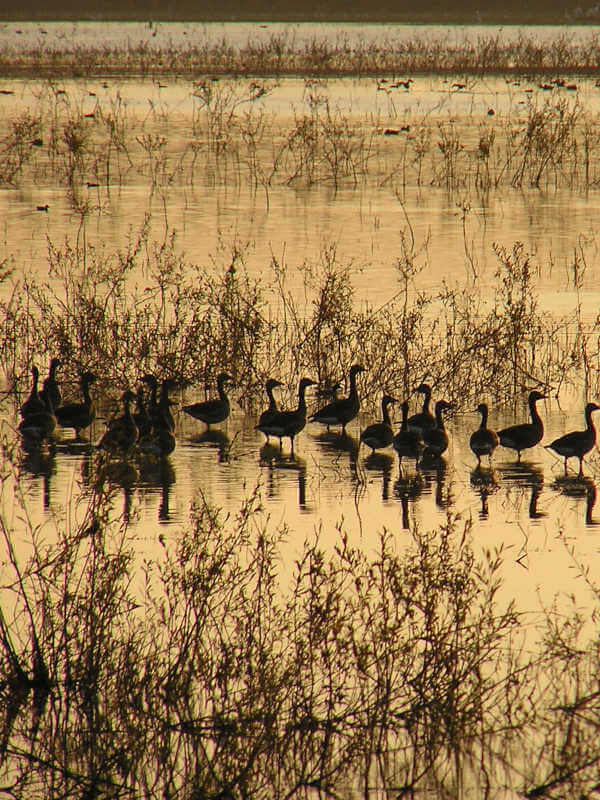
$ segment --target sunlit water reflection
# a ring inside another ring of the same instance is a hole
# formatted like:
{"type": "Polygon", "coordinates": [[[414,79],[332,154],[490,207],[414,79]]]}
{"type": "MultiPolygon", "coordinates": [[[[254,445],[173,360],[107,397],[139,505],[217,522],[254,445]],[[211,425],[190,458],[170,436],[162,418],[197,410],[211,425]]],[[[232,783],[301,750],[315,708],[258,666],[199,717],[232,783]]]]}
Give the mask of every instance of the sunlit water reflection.
{"type": "MultiPolygon", "coordinates": [[[[282,565],[291,565],[298,555],[304,537],[320,532],[322,544],[333,548],[343,528],[353,543],[369,551],[376,546],[378,532],[385,527],[399,537],[410,537],[409,528],[416,525],[427,530],[445,524],[448,516],[457,517],[460,525],[472,525],[476,548],[504,548],[507,597],[517,595],[522,608],[537,608],[540,600],[549,604],[555,592],[581,589],[566,546],[575,542],[578,557],[588,561],[598,554],[597,526],[600,520],[596,494],[600,463],[595,451],[585,462],[585,477],[577,478],[575,460],[565,477],[562,462],[540,446],[524,454],[520,465],[509,451],[498,448],[489,469],[486,458],[479,470],[467,440],[478,423],[477,414],[459,415],[449,423],[451,445],[442,459],[417,470],[405,460],[401,469],[393,449],[370,454],[365,445],[359,446],[360,425],[350,425],[346,437],[310,423],[298,439],[293,456],[286,441],[281,451],[275,439],[269,445],[254,428],[254,421],[235,413],[225,425],[203,433],[201,424],[179,418],[176,451],[165,461],[136,460],[128,469],[115,475],[114,512],[132,523],[141,558],[161,557],[162,549],[169,546],[170,533],[185,525],[191,502],[201,493],[212,503],[233,515],[258,486],[265,514],[274,525],[287,525],[291,531],[282,555],[282,565]]],[[[81,499],[95,479],[98,455],[91,446],[69,443],[68,435],[57,443],[55,452],[23,452],[20,462],[24,484],[28,489],[27,506],[32,519],[40,523],[45,537],[52,539],[52,530],[62,520],[84,514],[86,505],[81,499]]],[[[557,413],[547,402],[545,442],[567,429],[582,427],[581,419],[557,413]]],[[[96,421],[91,439],[98,440],[103,425],[96,421]]],[[[16,516],[11,522],[17,530],[22,524],[16,516]]],[[[371,421],[364,415],[361,426],[371,421]]],[[[498,418],[498,426],[508,421],[498,418]]]]}
{"type": "MultiPolygon", "coordinates": [[[[517,90],[500,77],[477,81],[465,93],[452,90],[451,79],[418,78],[414,89],[394,97],[393,105],[378,92],[376,80],[329,80],[319,89],[334,107],[364,126],[367,113],[374,137],[372,175],[355,186],[343,181],[336,189],[329,183],[308,187],[273,183],[267,190],[253,188],[244,163],[220,176],[195,168],[193,181],[166,176],[152,187],[147,174],[126,168],[117,183],[75,186],[78,200],[89,209],[83,220],[62,187],[40,173],[33,184],[24,183],[0,190],[0,255],[24,271],[45,275],[48,240],[59,245],[67,235],[119,250],[150,213],[152,235],[160,242],[168,229],[177,231],[177,243],[191,262],[204,264],[227,259],[231,242],[241,244],[250,274],[262,274],[273,257],[291,267],[289,282],[300,281],[296,268],[306,261],[317,261],[324,246],[335,245],[338,260],[353,264],[357,298],[378,305],[387,301],[397,289],[396,261],[400,249],[399,233],[409,220],[417,247],[427,245],[418,287],[433,290],[444,282],[452,287],[471,281],[476,267],[478,287],[484,292],[492,287],[497,261],[491,247],[494,242],[508,247],[521,240],[540,266],[538,289],[541,303],[552,312],[572,310],[576,301],[570,268],[575,250],[583,244],[589,257],[586,284],[580,298],[584,314],[594,316],[598,305],[595,224],[599,201],[594,192],[583,195],[548,186],[546,191],[504,188],[496,192],[474,193],[469,189],[448,192],[444,188],[403,183],[400,167],[403,149],[401,137],[382,137],[387,125],[409,124],[414,117],[455,124],[466,146],[476,147],[479,126],[486,122],[489,108],[518,115],[525,85],[517,90]],[[468,206],[465,226],[461,207],[468,206]]],[[[84,81],[63,82],[70,103],[84,112],[119,95],[132,114],[132,124],[156,113],[168,136],[172,159],[193,139],[192,118],[197,111],[191,82],[174,80],[160,89],[155,82],[114,81],[106,84],[84,81]],[[93,88],[96,98],[87,96],[93,88]]],[[[308,108],[304,80],[284,78],[260,105],[278,127],[289,126],[291,108],[305,114],[308,108]]],[[[30,107],[41,88],[32,81],[11,81],[16,95],[0,98],[10,113],[30,107]]],[[[591,80],[582,81],[577,97],[566,99],[573,104],[580,99],[591,114],[600,111],[600,91],[591,80]]]]}

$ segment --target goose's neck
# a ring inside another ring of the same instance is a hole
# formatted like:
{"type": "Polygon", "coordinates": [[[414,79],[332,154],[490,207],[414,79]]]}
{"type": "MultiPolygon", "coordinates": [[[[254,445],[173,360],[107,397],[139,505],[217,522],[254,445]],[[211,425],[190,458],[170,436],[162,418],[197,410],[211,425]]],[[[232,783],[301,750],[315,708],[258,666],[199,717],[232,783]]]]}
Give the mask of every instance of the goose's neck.
{"type": "Polygon", "coordinates": [[[225,392],[225,387],[224,389],[225,381],[223,380],[219,380],[217,386],[220,399],[225,402],[227,401],[227,396],[225,392]]]}
{"type": "Polygon", "coordinates": [[[408,429],[408,404],[404,402],[401,408],[402,412],[401,429],[402,432],[406,432],[408,429]]]}
{"type": "Polygon", "coordinates": [[[484,430],[487,426],[488,416],[488,409],[487,407],[483,407],[480,412],[481,414],[481,421],[480,428],[484,430]]]}
{"type": "Polygon", "coordinates": [[[350,383],[349,392],[349,396],[353,397],[357,397],[357,390],[356,385],[357,377],[357,373],[351,371],[349,378],[349,385],[350,383]]]}
{"type": "Polygon", "coordinates": [[[168,409],[170,404],[169,401],[168,391],[162,391],[159,406],[162,410],[168,409]]]}
{"type": "Polygon", "coordinates": [[[273,395],[273,387],[269,384],[266,389],[269,400],[269,411],[276,411],[277,409],[276,403],[275,399],[273,395]]]}
{"type": "Polygon", "coordinates": [[[430,410],[431,390],[429,389],[424,392],[423,408],[422,409],[423,413],[430,414],[430,410]]]}
{"type": "Polygon", "coordinates": [[[595,433],[595,428],[592,417],[592,414],[595,409],[591,408],[591,409],[586,407],[585,415],[587,427],[587,431],[595,433]]]}
{"type": "Polygon", "coordinates": [[[157,404],[157,383],[150,383],[150,403],[152,408],[156,408],[157,404]]]}
{"type": "Polygon", "coordinates": [[[89,406],[91,404],[90,385],[88,381],[84,381],[82,385],[82,391],[85,404],[89,406]]]}
{"type": "Polygon", "coordinates": [[[443,417],[443,412],[441,408],[436,408],[436,414],[435,412],[436,422],[437,428],[440,430],[445,430],[444,422],[443,417]]]}
{"type": "Polygon", "coordinates": [[[306,413],[306,402],[305,397],[306,387],[303,383],[299,388],[298,399],[298,409],[297,409],[299,413],[306,413]]]}
{"type": "Polygon", "coordinates": [[[542,426],[543,424],[540,416],[537,410],[536,404],[537,400],[535,399],[530,399],[529,404],[530,412],[532,423],[538,426],[542,426]]]}

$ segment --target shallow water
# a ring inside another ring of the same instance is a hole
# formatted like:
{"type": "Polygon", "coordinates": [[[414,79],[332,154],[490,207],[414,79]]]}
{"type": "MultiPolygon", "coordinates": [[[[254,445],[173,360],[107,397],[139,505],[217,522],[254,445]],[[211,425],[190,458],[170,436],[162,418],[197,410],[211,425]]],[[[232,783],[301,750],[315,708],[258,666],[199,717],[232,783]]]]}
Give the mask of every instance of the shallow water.
{"type": "MultiPolygon", "coordinates": [[[[432,125],[454,126],[463,148],[476,149],[479,129],[490,124],[488,110],[496,109],[495,124],[500,132],[504,118],[523,124],[527,120],[520,103],[542,107],[547,98],[542,91],[532,101],[525,91],[537,82],[516,87],[502,78],[472,79],[467,90],[452,89],[452,78],[418,78],[409,92],[394,92],[391,100],[374,79],[320,81],[317,93],[336,111],[352,119],[372,137],[370,174],[354,184],[345,179],[336,188],[327,180],[309,187],[275,181],[267,188],[252,189],[247,166],[242,162],[221,172],[199,166],[189,172],[186,146],[199,139],[193,134],[198,105],[192,81],[173,80],[161,85],[152,81],[60,81],[59,112],[76,114],[111,111],[117,97],[135,133],[163,135],[167,142],[168,169],[149,185],[148,169],[121,167],[118,182],[106,183],[98,161],[75,189],[78,202],[90,210],[80,218],[63,186],[45,172],[50,168],[40,153],[32,179],[0,188],[0,256],[15,264],[18,270],[40,276],[47,271],[47,242],[59,243],[84,231],[87,241],[116,249],[151,216],[152,234],[160,242],[168,229],[176,231],[178,245],[190,261],[201,264],[228,257],[231,243],[242,244],[249,274],[261,274],[274,256],[293,271],[306,261],[317,261],[323,248],[334,244],[339,262],[352,263],[358,302],[367,300],[377,307],[396,293],[400,233],[409,221],[417,248],[427,244],[416,289],[434,290],[442,285],[460,286],[474,277],[469,258],[476,266],[478,287],[484,292],[492,286],[497,260],[491,248],[494,242],[509,248],[518,240],[537,258],[540,302],[551,311],[570,310],[576,305],[569,272],[575,250],[581,246],[587,255],[586,280],[580,298],[584,314],[595,316],[598,305],[595,224],[600,201],[595,190],[582,193],[548,186],[475,193],[468,186],[451,190],[432,184],[428,173],[420,186],[402,178],[403,136],[383,137],[383,131],[425,119],[432,125]],[[177,174],[178,159],[183,160],[188,171],[177,174]],[[461,205],[469,208],[463,229],[461,205]]],[[[273,131],[287,131],[295,114],[307,114],[310,107],[305,80],[285,78],[277,82],[266,97],[242,108],[266,116],[273,131]]],[[[0,107],[11,114],[52,106],[56,86],[47,82],[12,80],[4,84],[13,95],[0,96],[0,107]]],[[[571,109],[580,103],[591,116],[600,113],[600,91],[592,80],[580,81],[576,97],[563,90],[561,96],[571,109]]],[[[134,156],[143,158],[140,146],[134,156]]]]}
{"type": "MultiPolygon", "coordinates": [[[[176,451],[163,462],[137,459],[125,473],[115,476],[114,510],[132,523],[142,558],[160,557],[172,531],[185,524],[190,504],[200,491],[214,505],[234,514],[259,485],[264,511],[274,525],[286,524],[291,532],[282,555],[282,564],[292,564],[304,539],[322,527],[321,542],[332,547],[339,537],[338,524],[349,534],[351,542],[370,551],[376,544],[376,533],[384,527],[402,538],[414,524],[427,530],[445,524],[448,514],[471,526],[477,548],[504,547],[507,597],[517,595],[520,607],[533,610],[541,600],[549,604],[556,591],[574,591],[578,584],[565,547],[570,543],[586,561],[597,553],[600,518],[597,495],[600,465],[596,452],[586,459],[584,479],[576,477],[576,461],[571,461],[569,475],[565,477],[561,460],[540,446],[526,453],[518,465],[512,452],[498,447],[490,470],[485,459],[480,470],[467,442],[479,419],[475,413],[457,415],[448,425],[451,438],[450,448],[440,461],[416,470],[412,462],[400,466],[392,448],[373,454],[363,445],[359,448],[360,429],[373,420],[366,415],[348,427],[347,437],[312,423],[298,436],[293,456],[286,441],[281,451],[274,439],[268,446],[254,427],[255,421],[234,410],[228,422],[206,433],[202,424],[179,415],[176,451]]],[[[66,432],[52,452],[23,453],[20,459],[21,479],[28,495],[27,505],[32,518],[42,524],[41,535],[52,542],[56,521],[84,514],[86,506],[79,496],[88,492],[96,474],[98,456],[93,447],[72,442],[66,432]]],[[[540,410],[546,421],[546,442],[568,430],[582,427],[582,413],[565,416],[557,412],[556,404],[548,400],[540,410]]],[[[91,441],[99,440],[104,426],[98,420],[90,432],[91,441]]],[[[5,486],[4,509],[10,520],[9,495],[5,486]]],[[[491,422],[499,427],[513,421],[502,416],[491,422]]]]}
{"type": "MultiPolygon", "coordinates": [[[[196,172],[193,182],[177,179],[149,185],[147,174],[129,169],[119,184],[77,187],[92,209],[82,223],[64,186],[47,176],[41,163],[36,178],[0,190],[0,256],[15,265],[17,279],[25,272],[41,279],[47,272],[47,246],[84,233],[88,242],[118,250],[150,213],[152,233],[159,241],[167,228],[177,232],[177,243],[191,263],[225,262],[231,242],[246,242],[244,260],[250,275],[264,275],[273,255],[289,266],[289,289],[301,293],[303,284],[298,268],[334,243],[340,263],[351,263],[357,303],[384,304],[398,291],[396,264],[401,232],[409,219],[417,244],[428,240],[427,255],[414,290],[436,291],[443,286],[472,285],[473,273],[465,252],[466,245],[477,268],[477,283],[484,297],[492,292],[497,261],[491,248],[494,241],[509,248],[517,240],[537,256],[539,305],[550,314],[569,315],[580,301],[584,317],[594,320],[598,310],[600,267],[594,238],[599,198],[595,189],[583,195],[564,189],[492,191],[483,195],[387,180],[402,146],[398,136],[384,140],[380,131],[423,114],[461,126],[466,142],[493,106],[497,118],[518,113],[528,85],[516,87],[502,79],[473,80],[466,91],[452,89],[452,79],[422,78],[407,92],[388,95],[375,80],[323,81],[319,90],[361,126],[370,114],[377,134],[379,173],[354,185],[270,186],[268,194],[252,191],[246,179],[196,172]],[[569,267],[575,248],[582,246],[587,254],[585,283],[578,295],[573,291],[569,267]],[[465,235],[458,204],[470,203],[465,235]]],[[[523,608],[533,608],[559,590],[578,586],[566,555],[565,541],[575,541],[583,558],[596,554],[596,488],[600,466],[596,451],[587,458],[586,480],[564,479],[561,462],[539,446],[516,467],[511,453],[498,450],[492,470],[474,471],[475,460],[468,447],[468,437],[479,421],[475,413],[463,413],[450,420],[451,446],[440,465],[427,471],[400,471],[393,451],[370,457],[358,444],[360,429],[375,418],[366,412],[349,429],[349,438],[326,434],[312,424],[299,436],[295,455],[264,445],[251,420],[235,407],[231,417],[212,437],[202,436],[202,426],[178,414],[176,450],[164,465],[136,464],[115,501],[115,512],[124,512],[138,533],[140,556],[159,555],[173,527],[185,524],[190,503],[200,489],[217,505],[233,513],[259,482],[266,512],[275,523],[286,522],[292,532],[282,561],[289,564],[303,539],[322,525],[325,542],[335,543],[339,521],[365,549],[383,525],[403,536],[410,523],[429,528],[442,524],[449,512],[472,524],[475,539],[483,547],[505,546],[507,595],[517,595],[523,608]]],[[[68,101],[85,112],[120,97],[135,120],[145,116],[144,131],[169,132],[169,146],[175,153],[191,135],[195,105],[192,83],[179,80],[158,83],[116,80],[60,82],[68,101]]],[[[52,453],[23,453],[21,460],[32,515],[51,536],[56,521],[77,513],[79,492],[90,483],[90,449],[70,446],[67,433],[52,453]]],[[[286,126],[296,110],[306,110],[306,83],[300,79],[284,79],[260,105],[276,125],[286,126]]],[[[545,442],[582,425],[583,390],[544,404],[545,442]]],[[[49,88],[46,82],[6,81],[15,95],[0,97],[6,108],[24,110],[49,88]]],[[[600,92],[591,81],[581,82],[578,96],[591,114],[600,110],[600,92]]],[[[491,410],[491,423],[498,428],[515,420],[508,412],[491,410]]],[[[200,399],[199,387],[177,398],[181,405],[200,399]]],[[[99,419],[89,434],[92,441],[100,439],[103,428],[99,419]]],[[[4,403],[5,421],[14,426],[13,408],[4,403]]],[[[10,516],[10,492],[4,490],[4,512],[10,516]]],[[[186,25],[168,30],[172,37],[186,32],[186,25]]],[[[11,523],[17,530],[21,524],[15,515],[11,523]]],[[[6,26],[4,35],[18,36],[6,26]]]]}

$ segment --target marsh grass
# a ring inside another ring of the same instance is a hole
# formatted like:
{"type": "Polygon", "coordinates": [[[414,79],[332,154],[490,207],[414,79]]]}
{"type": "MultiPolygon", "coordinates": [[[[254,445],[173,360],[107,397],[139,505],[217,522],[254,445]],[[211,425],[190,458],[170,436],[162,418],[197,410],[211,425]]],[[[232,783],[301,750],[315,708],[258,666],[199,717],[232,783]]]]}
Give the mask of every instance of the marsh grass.
{"type": "Polygon", "coordinates": [[[519,623],[514,609],[496,610],[498,557],[476,562],[464,532],[451,521],[439,534],[416,532],[405,556],[396,554],[391,534],[382,534],[372,559],[351,547],[342,531],[334,553],[326,553],[318,539],[307,541],[287,582],[280,574],[277,552],[288,532],[268,527],[256,492],[229,518],[199,496],[186,526],[168,546],[162,560],[146,561],[143,572],[136,575],[128,526],[109,522],[105,514],[111,491],[97,485],[81,523],[45,541],[31,532],[28,556],[16,556],[9,530],[2,526],[3,548],[7,555],[3,589],[10,598],[2,612],[3,778],[16,797],[38,792],[48,795],[174,796],[193,786],[196,796],[290,797],[314,788],[330,793],[358,778],[366,793],[373,787],[403,784],[414,789],[433,780],[448,787],[461,779],[454,771],[481,725],[496,728],[492,711],[502,690],[516,679],[502,645],[504,635],[519,623]]]}
{"type": "MultiPolygon", "coordinates": [[[[3,163],[6,182],[60,179],[79,218],[78,232],[61,243],[48,240],[47,277],[16,280],[2,303],[2,370],[20,392],[33,360],[58,355],[67,366],[65,378],[75,384],[80,370],[94,369],[115,392],[137,382],[141,371],[176,377],[181,386],[210,385],[220,370],[233,372],[243,410],[255,409],[266,378],[275,373],[287,383],[289,400],[300,375],[312,375],[325,384],[341,379],[351,363],[364,363],[369,372],[364,394],[368,406],[383,389],[405,395],[426,375],[459,406],[482,393],[499,402],[511,402],[535,385],[552,392],[585,379],[589,392],[597,391],[597,321],[584,325],[580,299],[569,317],[552,319],[538,308],[536,276],[545,265],[536,264],[521,244],[494,246],[498,266],[491,296],[483,297],[476,285],[478,269],[467,234],[472,192],[482,196],[501,187],[589,188],[597,183],[600,140],[584,107],[556,92],[542,100],[531,98],[517,117],[487,119],[473,130],[450,121],[419,120],[403,137],[379,137],[380,120],[355,125],[330,100],[326,80],[306,79],[304,86],[305,111],[295,111],[289,130],[281,129],[257,102],[277,88],[264,80],[202,80],[193,84],[194,113],[189,121],[189,138],[179,132],[174,146],[172,125],[159,104],[152,104],[145,121],[133,114],[119,94],[107,101],[93,100],[93,115],[84,113],[87,100],[51,81],[39,88],[35,108],[7,123],[3,163]],[[169,228],[166,208],[169,188],[175,181],[193,183],[200,168],[203,181],[237,185],[246,177],[253,192],[264,190],[267,205],[274,184],[309,187],[323,181],[335,190],[374,180],[394,190],[402,208],[406,186],[441,185],[459,204],[469,285],[461,290],[445,285],[427,293],[419,290],[419,275],[428,265],[428,242],[417,243],[405,211],[397,258],[398,291],[378,308],[356,302],[352,275],[365,265],[340,263],[334,246],[325,244],[315,263],[289,264],[274,255],[258,281],[246,268],[247,244],[233,240],[208,264],[190,264],[178,249],[176,231],[169,228]],[[115,252],[89,242],[85,231],[92,214],[104,212],[98,181],[126,182],[142,178],[165,205],[165,233],[162,241],[151,240],[149,218],[115,252]],[[301,268],[303,294],[289,292],[286,277],[301,268]],[[85,186],[98,185],[97,199],[85,186]]],[[[582,292],[584,250],[575,256],[577,291],[582,292]]]]}
{"type": "MultiPolygon", "coordinates": [[[[397,259],[398,291],[377,308],[356,299],[353,281],[360,264],[340,262],[335,246],[326,246],[316,261],[290,265],[273,258],[261,277],[252,276],[246,266],[247,245],[236,240],[225,245],[208,266],[189,263],[178,249],[176,231],[170,231],[162,241],[151,240],[149,219],[116,251],[90,244],[83,235],[59,245],[48,240],[48,272],[45,280],[12,277],[13,287],[0,305],[2,370],[17,393],[27,391],[31,364],[57,356],[64,362],[63,380],[76,386],[80,372],[90,369],[102,378],[97,391],[117,395],[147,372],[176,379],[181,387],[213,384],[217,373],[226,370],[235,380],[237,401],[244,411],[253,411],[261,400],[266,378],[275,374],[287,384],[287,401],[293,400],[299,376],[311,375],[325,386],[347,375],[349,364],[360,362],[367,368],[361,391],[365,408],[373,409],[382,390],[406,396],[425,376],[460,408],[482,393],[501,404],[513,402],[534,385],[553,392],[586,381],[589,392],[597,392],[598,322],[584,323],[579,305],[565,318],[550,317],[539,308],[536,284],[541,267],[519,242],[511,248],[495,245],[497,265],[493,295],[484,297],[475,283],[459,289],[446,286],[435,292],[418,291],[419,274],[428,264],[427,242],[416,243],[409,220],[400,238],[400,254],[397,259]],[[289,290],[288,274],[291,269],[303,277],[302,291],[289,290]]],[[[584,248],[578,255],[572,270],[582,291],[584,248]]]]}
{"type": "Polygon", "coordinates": [[[151,103],[145,116],[131,110],[118,91],[114,96],[92,101],[83,89],[63,90],[57,81],[49,81],[38,88],[30,109],[3,120],[0,132],[0,182],[11,185],[59,180],[74,200],[87,184],[100,184],[108,189],[145,180],[150,188],[194,184],[199,172],[204,182],[240,186],[246,181],[252,190],[263,189],[268,206],[270,189],[275,186],[310,186],[321,183],[337,188],[354,188],[368,181],[379,187],[439,186],[454,194],[468,192],[481,197],[501,188],[589,190],[600,182],[600,137],[597,133],[597,115],[586,110],[583,100],[568,94],[559,80],[551,93],[525,94],[524,106],[512,105],[509,111],[492,117],[471,112],[458,121],[448,115],[413,112],[399,122],[393,103],[388,115],[358,117],[340,109],[324,78],[305,78],[302,104],[282,120],[262,103],[279,88],[275,81],[230,77],[220,80],[189,81],[190,112],[183,126],[174,125],[160,103],[151,103]]]}
{"type": "Polygon", "coordinates": [[[101,41],[89,45],[63,40],[58,46],[41,40],[31,45],[14,46],[7,41],[0,52],[0,64],[4,74],[26,74],[63,76],[150,75],[252,75],[259,76],[302,75],[321,76],[438,73],[469,74],[576,73],[597,74],[600,49],[599,35],[592,30],[586,35],[573,36],[570,32],[560,33],[550,40],[543,40],[525,31],[515,38],[506,38],[498,33],[473,37],[465,36],[450,43],[441,36],[413,31],[410,37],[389,34],[377,41],[351,40],[342,33],[334,40],[316,35],[309,39],[299,39],[293,31],[273,33],[267,37],[251,37],[240,45],[224,38],[215,42],[199,37],[193,42],[133,41],[124,47],[101,41]]]}

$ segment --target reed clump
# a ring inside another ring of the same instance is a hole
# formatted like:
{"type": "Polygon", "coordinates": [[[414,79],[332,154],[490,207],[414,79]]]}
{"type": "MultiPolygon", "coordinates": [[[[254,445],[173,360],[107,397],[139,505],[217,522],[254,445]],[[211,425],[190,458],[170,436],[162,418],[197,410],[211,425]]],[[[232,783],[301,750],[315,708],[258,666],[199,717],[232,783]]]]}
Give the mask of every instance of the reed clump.
{"type": "Polygon", "coordinates": [[[597,74],[600,46],[597,33],[593,29],[587,34],[581,33],[576,37],[567,32],[545,39],[524,31],[515,36],[503,36],[497,33],[459,36],[450,43],[442,34],[411,31],[409,36],[402,33],[382,35],[376,40],[339,35],[335,39],[315,34],[309,37],[298,36],[295,31],[270,32],[260,36],[253,34],[244,42],[233,42],[224,37],[216,40],[201,32],[191,40],[183,38],[176,43],[169,37],[140,38],[121,45],[97,40],[92,43],[63,40],[58,44],[38,39],[33,44],[13,43],[7,38],[0,52],[0,64],[4,74],[26,74],[64,76],[149,75],[248,74],[265,76],[296,75],[376,75],[409,73],[508,74],[560,72],[597,74]]]}
{"type": "Polygon", "coordinates": [[[10,120],[8,133],[2,142],[0,154],[0,184],[13,184],[27,163],[33,156],[36,148],[40,146],[41,118],[27,111],[10,120]]]}
{"type": "Polygon", "coordinates": [[[373,405],[382,389],[405,396],[427,375],[459,408],[483,393],[500,403],[511,402],[533,384],[552,391],[587,380],[590,390],[595,392],[598,322],[585,324],[576,309],[566,318],[553,318],[539,309],[536,282],[540,268],[519,242],[511,248],[495,245],[498,266],[493,297],[483,297],[476,284],[459,289],[443,286],[437,293],[418,290],[419,273],[428,265],[427,243],[416,245],[408,226],[400,239],[401,254],[397,261],[398,291],[378,308],[357,301],[353,284],[354,271],[370,267],[340,262],[334,246],[324,247],[319,260],[293,266],[303,277],[302,291],[288,289],[290,266],[273,258],[267,272],[257,278],[247,269],[245,244],[235,240],[211,265],[192,264],[178,250],[175,230],[160,243],[150,239],[149,218],[116,253],[82,240],[48,243],[48,272],[46,280],[12,277],[13,287],[0,305],[2,370],[17,389],[25,390],[32,361],[58,356],[64,364],[64,379],[76,384],[80,373],[89,369],[103,378],[103,384],[120,393],[147,372],[176,379],[181,386],[212,383],[219,372],[226,371],[234,377],[239,404],[249,412],[260,399],[266,378],[276,373],[294,395],[299,375],[312,375],[325,385],[347,374],[349,364],[362,362],[367,371],[362,384],[365,407],[373,405]]]}

